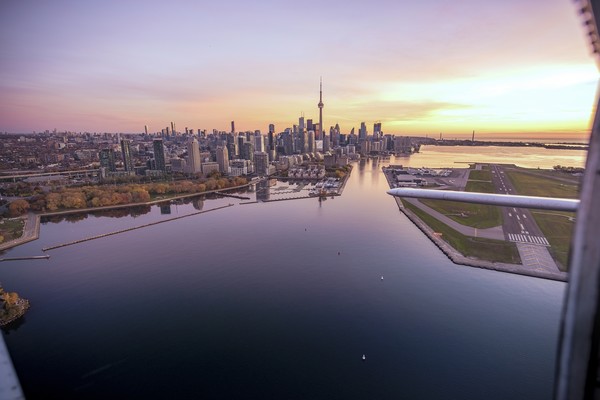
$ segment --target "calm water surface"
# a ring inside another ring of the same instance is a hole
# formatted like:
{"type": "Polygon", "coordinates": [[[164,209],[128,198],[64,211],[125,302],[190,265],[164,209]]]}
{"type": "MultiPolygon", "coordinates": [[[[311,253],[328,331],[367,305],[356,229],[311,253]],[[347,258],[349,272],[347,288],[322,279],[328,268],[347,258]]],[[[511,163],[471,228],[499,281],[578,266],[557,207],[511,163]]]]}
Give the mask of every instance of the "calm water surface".
{"type": "Polygon", "coordinates": [[[171,205],[169,216],[154,206],[149,212],[121,218],[91,215],[78,221],[45,222],[39,240],[11,250],[10,256],[41,254],[41,247],[232,203],[233,207],[51,251],[50,261],[1,263],[2,285],[30,299],[32,307],[21,323],[3,333],[27,398],[96,398],[315,399],[548,399],[552,394],[554,362],[564,283],[455,266],[399,212],[393,199],[384,193],[387,187],[378,162],[370,160],[356,164],[343,196],[321,202],[311,199],[240,205],[236,199],[207,199],[193,204],[171,205]]]}

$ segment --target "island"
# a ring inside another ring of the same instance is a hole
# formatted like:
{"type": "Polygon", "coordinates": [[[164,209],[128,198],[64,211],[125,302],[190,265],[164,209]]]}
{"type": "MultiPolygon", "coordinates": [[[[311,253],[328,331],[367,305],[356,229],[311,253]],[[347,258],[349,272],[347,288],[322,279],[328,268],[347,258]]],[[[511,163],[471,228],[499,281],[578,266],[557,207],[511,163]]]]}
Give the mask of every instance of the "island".
{"type": "MultiPolygon", "coordinates": [[[[396,198],[399,209],[456,264],[464,265],[562,281],[567,279],[569,250],[576,216],[574,212],[506,207],[433,199],[416,199],[408,198],[396,198]]],[[[469,168],[415,168],[392,165],[382,168],[390,188],[410,187],[485,193],[577,199],[581,177],[579,171],[571,172],[570,168],[556,167],[552,170],[528,169],[509,164],[472,163],[469,168]]]]}
{"type": "Polygon", "coordinates": [[[20,298],[16,292],[6,292],[0,285],[0,326],[5,326],[18,319],[23,316],[30,306],[29,301],[26,299],[20,298]]]}

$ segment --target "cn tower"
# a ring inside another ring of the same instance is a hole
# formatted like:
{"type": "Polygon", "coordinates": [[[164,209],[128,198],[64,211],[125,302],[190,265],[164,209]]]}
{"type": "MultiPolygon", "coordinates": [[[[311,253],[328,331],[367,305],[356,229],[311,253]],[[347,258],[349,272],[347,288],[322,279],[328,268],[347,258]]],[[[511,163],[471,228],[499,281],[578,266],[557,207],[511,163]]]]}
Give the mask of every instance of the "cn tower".
{"type": "Polygon", "coordinates": [[[322,76],[320,79],[320,100],[318,104],[319,112],[319,133],[318,138],[319,140],[323,139],[323,127],[322,112],[324,104],[323,105],[322,96],[322,76]]]}

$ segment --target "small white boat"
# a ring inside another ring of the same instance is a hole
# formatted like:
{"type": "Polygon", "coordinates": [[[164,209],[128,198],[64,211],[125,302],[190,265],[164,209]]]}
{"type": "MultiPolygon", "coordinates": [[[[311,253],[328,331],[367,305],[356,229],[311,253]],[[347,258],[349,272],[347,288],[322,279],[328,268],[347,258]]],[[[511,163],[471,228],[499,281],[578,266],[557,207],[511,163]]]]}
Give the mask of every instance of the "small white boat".
{"type": "Polygon", "coordinates": [[[366,357],[364,353],[362,356],[362,359],[363,361],[366,360],[366,357]]]}
{"type": "Polygon", "coordinates": [[[384,278],[385,277],[381,276],[381,280],[384,280],[384,278]]]}

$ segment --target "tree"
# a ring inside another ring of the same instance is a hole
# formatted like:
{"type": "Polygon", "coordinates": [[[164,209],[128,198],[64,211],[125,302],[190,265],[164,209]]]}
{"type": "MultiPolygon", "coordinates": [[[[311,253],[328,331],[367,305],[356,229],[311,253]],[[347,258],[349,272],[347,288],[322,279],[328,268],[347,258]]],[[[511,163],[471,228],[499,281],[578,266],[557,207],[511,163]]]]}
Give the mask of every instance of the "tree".
{"type": "Polygon", "coordinates": [[[46,197],[46,207],[49,211],[53,211],[57,210],[60,204],[61,200],[61,195],[58,193],[49,193],[46,197]]]}
{"type": "Polygon", "coordinates": [[[221,178],[221,173],[219,171],[213,170],[215,171],[211,171],[208,175],[209,178],[217,179],[221,178]]]}
{"type": "Polygon", "coordinates": [[[29,202],[23,199],[19,199],[10,203],[9,208],[9,214],[11,217],[15,217],[24,214],[28,210],[30,206],[29,202]]]}

